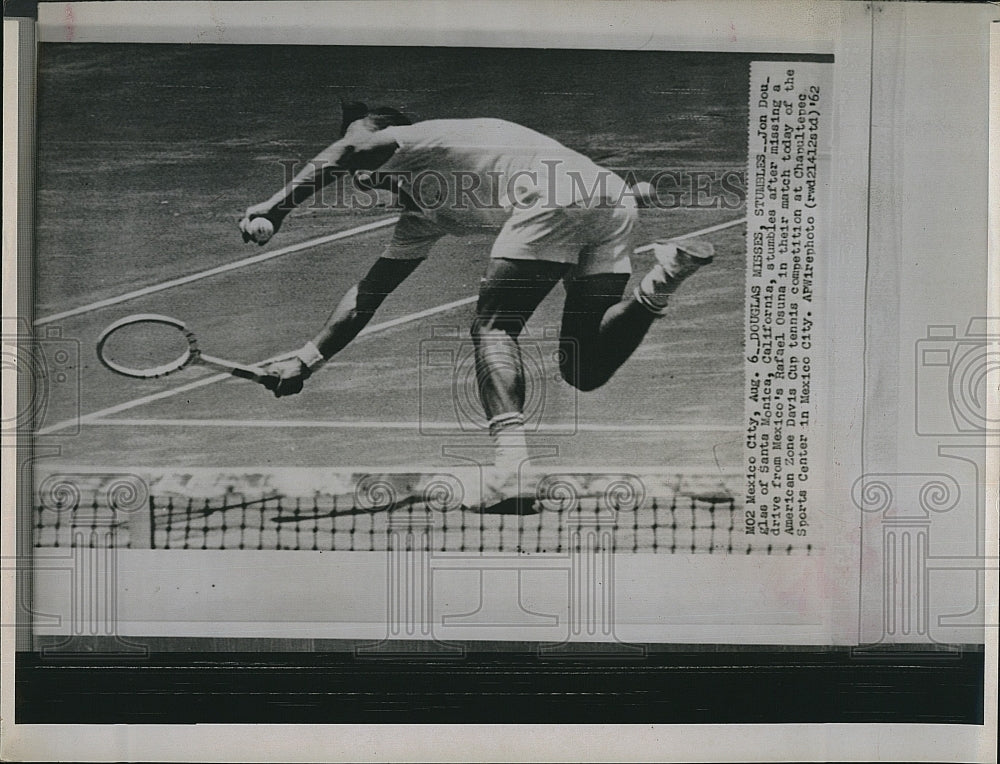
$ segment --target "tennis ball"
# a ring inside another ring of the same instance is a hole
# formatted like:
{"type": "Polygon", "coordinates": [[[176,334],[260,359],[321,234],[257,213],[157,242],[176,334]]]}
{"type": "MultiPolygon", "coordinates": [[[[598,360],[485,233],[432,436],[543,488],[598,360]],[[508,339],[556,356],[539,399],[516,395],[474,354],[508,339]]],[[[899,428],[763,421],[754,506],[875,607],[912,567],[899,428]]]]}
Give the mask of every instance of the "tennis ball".
{"type": "Polygon", "coordinates": [[[247,228],[248,234],[259,244],[265,244],[274,234],[274,227],[270,220],[264,217],[256,217],[251,220],[247,228]]]}

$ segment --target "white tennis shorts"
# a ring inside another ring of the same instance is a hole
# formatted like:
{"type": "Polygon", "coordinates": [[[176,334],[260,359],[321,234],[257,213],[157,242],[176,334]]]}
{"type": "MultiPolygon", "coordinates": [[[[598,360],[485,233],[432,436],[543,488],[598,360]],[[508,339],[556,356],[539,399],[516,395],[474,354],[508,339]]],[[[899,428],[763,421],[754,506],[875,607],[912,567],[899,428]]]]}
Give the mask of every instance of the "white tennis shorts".
{"type": "Polygon", "coordinates": [[[535,260],[574,264],[573,277],[608,273],[631,274],[630,256],[633,249],[633,234],[637,217],[634,197],[627,195],[620,201],[610,202],[604,199],[595,199],[588,205],[555,206],[542,203],[516,206],[501,229],[491,249],[491,258],[535,260]]]}

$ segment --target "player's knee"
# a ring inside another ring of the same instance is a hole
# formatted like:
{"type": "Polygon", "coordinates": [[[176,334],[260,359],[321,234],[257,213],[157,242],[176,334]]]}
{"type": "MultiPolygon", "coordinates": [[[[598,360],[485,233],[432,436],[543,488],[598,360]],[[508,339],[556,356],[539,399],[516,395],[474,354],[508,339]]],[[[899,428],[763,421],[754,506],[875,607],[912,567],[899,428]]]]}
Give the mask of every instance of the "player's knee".
{"type": "Polygon", "coordinates": [[[563,379],[575,388],[583,392],[589,392],[597,389],[605,384],[608,380],[609,376],[605,374],[577,370],[571,374],[563,373],[563,379]]]}
{"type": "Polygon", "coordinates": [[[576,343],[563,341],[559,353],[559,365],[560,373],[564,381],[580,391],[587,392],[597,389],[608,381],[609,376],[600,369],[591,364],[584,364],[585,358],[578,350],[576,343]]]}
{"type": "Polygon", "coordinates": [[[478,342],[502,335],[516,340],[523,329],[524,322],[521,318],[492,314],[476,315],[469,330],[474,342],[478,342]]]}

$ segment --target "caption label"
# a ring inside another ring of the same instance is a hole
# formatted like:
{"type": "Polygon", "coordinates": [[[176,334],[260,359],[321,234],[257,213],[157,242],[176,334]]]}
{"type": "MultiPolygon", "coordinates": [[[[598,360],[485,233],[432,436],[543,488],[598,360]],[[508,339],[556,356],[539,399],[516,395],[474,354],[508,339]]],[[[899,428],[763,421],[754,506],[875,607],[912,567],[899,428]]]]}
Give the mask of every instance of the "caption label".
{"type": "Polygon", "coordinates": [[[745,412],[747,429],[745,445],[746,501],[744,533],[789,539],[813,536],[815,519],[810,513],[810,492],[816,481],[811,474],[810,439],[816,406],[814,353],[821,345],[818,335],[821,306],[817,304],[817,276],[823,256],[821,231],[826,223],[826,193],[829,180],[828,115],[832,101],[828,65],[797,62],[754,62],[751,68],[748,174],[748,239],[745,356],[745,412]]]}

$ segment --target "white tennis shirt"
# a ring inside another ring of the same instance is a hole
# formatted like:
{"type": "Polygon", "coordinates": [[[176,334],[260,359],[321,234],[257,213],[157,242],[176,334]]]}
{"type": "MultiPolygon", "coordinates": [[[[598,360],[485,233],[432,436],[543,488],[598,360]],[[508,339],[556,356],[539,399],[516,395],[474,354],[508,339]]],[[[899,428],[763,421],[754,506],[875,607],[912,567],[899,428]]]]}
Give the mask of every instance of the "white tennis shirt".
{"type": "Polygon", "coordinates": [[[478,118],[474,119],[430,120],[406,126],[389,127],[383,131],[398,144],[397,152],[379,169],[379,174],[392,173],[402,190],[410,196],[426,217],[446,230],[500,228],[508,218],[515,205],[525,206],[538,204],[565,207],[597,198],[619,200],[628,191],[624,180],[583,155],[532,129],[501,119],[478,118]]]}

